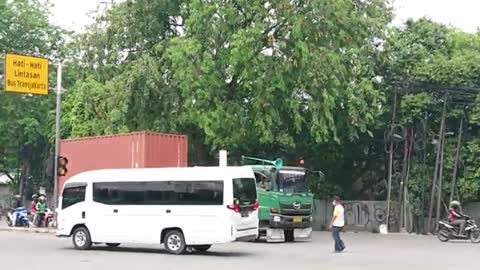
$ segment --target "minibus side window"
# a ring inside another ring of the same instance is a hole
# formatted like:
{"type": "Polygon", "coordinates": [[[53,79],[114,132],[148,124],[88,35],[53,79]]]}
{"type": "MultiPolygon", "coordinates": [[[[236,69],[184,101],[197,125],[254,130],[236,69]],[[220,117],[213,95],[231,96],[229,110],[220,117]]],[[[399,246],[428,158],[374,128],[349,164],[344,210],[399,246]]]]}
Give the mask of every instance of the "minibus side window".
{"type": "Polygon", "coordinates": [[[85,200],[85,195],[86,187],[84,186],[81,186],[77,187],[69,187],[65,188],[62,194],[62,209],[69,207],[78,203],[86,201],[85,200]]]}
{"type": "Polygon", "coordinates": [[[183,205],[223,205],[223,190],[224,186],[223,181],[185,181],[183,182],[175,182],[173,186],[173,190],[176,200],[176,204],[183,205]]]}
{"type": "Polygon", "coordinates": [[[93,184],[93,200],[96,202],[109,205],[223,205],[223,191],[224,185],[223,181],[218,180],[206,181],[160,181],[138,182],[99,182],[93,184]]]}

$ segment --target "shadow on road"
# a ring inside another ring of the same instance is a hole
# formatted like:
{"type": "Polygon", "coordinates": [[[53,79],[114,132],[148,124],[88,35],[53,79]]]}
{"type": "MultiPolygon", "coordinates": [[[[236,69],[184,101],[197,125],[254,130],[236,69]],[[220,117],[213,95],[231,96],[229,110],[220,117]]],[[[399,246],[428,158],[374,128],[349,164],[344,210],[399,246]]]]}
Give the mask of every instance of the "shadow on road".
{"type": "MultiPolygon", "coordinates": [[[[89,251],[113,252],[136,253],[155,254],[172,255],[163,249],[147,248],[138,248],[122,247],[112,248],[99,246],[95,246],[89,251]]],[[[214,251],[202,252],[198,252],[192,251],[194,252],[187,252],[182,255],[195,256],[220,257],[242,257],[255,256],[255,253],[239,252],[218,252],[214,251]]],[[[88,251],[78,251],[71,247],[67,247],[63,250],[74,250],[78,252],[90,252],[88,251]]]]}
{"type": "Polygon", "coordinates": [[[448,240],[450,241],[443,243],[446,244],[467,244],[478,245],[478,243],[474,243],[469,240],[448,240]]]}
{"type": "Polygon", "coordinates": [[[302,244],[311,243],[311,241],[301,241],[283,242],[266,242],[268,241],[264,238],[261,238],[259,239],[249,243],[255,244],[259,244],[274,245],[279,245],[283,244],[292,245],[297,245],[302,244]]]}

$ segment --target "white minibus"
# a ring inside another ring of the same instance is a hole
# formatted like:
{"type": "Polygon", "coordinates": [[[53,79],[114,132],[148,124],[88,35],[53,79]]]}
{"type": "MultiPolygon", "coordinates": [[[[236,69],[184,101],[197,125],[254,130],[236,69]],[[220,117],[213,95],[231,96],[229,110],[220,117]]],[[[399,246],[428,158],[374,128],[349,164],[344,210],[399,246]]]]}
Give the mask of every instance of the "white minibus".
{"type": "Polygon", "coordinates": [[[122,244],[163,244],[169,253],[181,254],[188,248],[203,252],[209,249],[211,245],[236,241],[250,241],[258,238],[258,205],[255,179],[252,169],[245,167],[191,167],[183,168],[127,169],[98,170],[81,173],[72,177],[65,183],[59,203],[57,237],[72,237],[73,244],[76,249],[85,250],[91,248],[92,244],[105,244],[110,247],[116,247],[122,244]]]}

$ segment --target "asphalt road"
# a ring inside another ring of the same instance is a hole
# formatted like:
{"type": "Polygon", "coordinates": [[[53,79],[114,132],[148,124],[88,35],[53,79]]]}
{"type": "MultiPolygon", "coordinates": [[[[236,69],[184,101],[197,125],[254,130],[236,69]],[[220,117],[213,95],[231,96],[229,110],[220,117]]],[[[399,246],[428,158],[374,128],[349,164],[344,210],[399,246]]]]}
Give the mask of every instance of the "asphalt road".
{"type": "Polygon", "coordinates": [[[332,253],[333,245],[329,233],[315,233],[312,242],[281,244],[253,243],[236,243],[214,246],[207,254],[193,254],[177,256],[167,254],[161,246],[123,246],[114,250],[99,245],[90,251],[74,251],[70,239],[58,239],[51,235],[19,232],[0,232],[0,262],[3,269],[15,269],[44,270],[48,269],[89,270],[111,269],[120,270],[160,269],[164,270],[199,269],[232,269],[252,270],[256,269],[279,270],[320,269],[324,270],[333,269],[366,269],[371,270],[380,269],[384,270],[389,269],[468,269],[476,266],[478,253],[480,255],[480,245],[467,242],[457,242],[441,243],[433,236],[401,235],[383,235],[364,233],[343,235],[348,250],[342,254],[332,253]]]}

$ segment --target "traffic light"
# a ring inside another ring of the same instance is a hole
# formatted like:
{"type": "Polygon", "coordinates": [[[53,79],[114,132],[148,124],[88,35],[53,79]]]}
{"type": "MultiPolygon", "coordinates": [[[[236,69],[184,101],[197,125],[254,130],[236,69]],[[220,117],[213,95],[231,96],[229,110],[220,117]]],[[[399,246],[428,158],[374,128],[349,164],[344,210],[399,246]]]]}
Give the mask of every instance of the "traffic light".
{"type": "Polygon", "coordinates": [[[297,164],[298,166],[302,166],[302,168],[305,164],[304,158],[302,157],[297,160],[297,164]]]}
{"type": "Polygon", "coordinates": [[[58,176],[65,176],[68,172],[67,166],[68,162],[68,159],[66,157],[60,156],[58,158],[58,170],[57,172],[58,176]]]}

